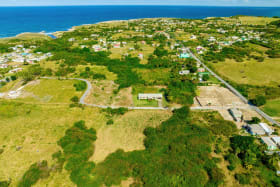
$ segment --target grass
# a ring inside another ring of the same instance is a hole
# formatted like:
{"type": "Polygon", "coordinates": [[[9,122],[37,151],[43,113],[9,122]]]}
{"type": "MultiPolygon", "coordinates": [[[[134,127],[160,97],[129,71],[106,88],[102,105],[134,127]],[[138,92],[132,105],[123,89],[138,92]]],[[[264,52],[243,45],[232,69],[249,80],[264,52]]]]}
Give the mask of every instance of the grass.
{"type": "MultiPolygon", "coordinates": [[[[90,69],[93,73],[98,74],[104,74],[106,76],[106,80],[110,80],[113,81],[117,79],[117,75],[109,71],[108,71],[107,67],[103,66],[90,65],[84,66],[86,65],[79,65],[76,67],[76,71],[78,75],[82,72],[85,71],[85,67],[90,67],[90,69]]],[[[90,78],[91,80],[91,77],[90,78]]]]}
{"type": "Polygon", "coordinates": [[[12,187],[16,184],[23,174],[29,167],[33,163],[40,160],[46,160],[51,161],[51,154],[59,150],[59,148],[56,143],[64,134],[66,129],[68,129],[75,122],[79,120],[85,120],[88,126],[98,129],[106,122],[104,114],[99,112],[99,109],[91,108],[86,108],[83,110],[79,108],[70,108],[64,105],[41,105],[21,104],[14,102],[8,102],[0,101],[0,126],[1,130],[0,145],[5,147],[0,160],[0,181],[3,180],[12,179],[12,187]],[[16,147],[22,147],[22,150],[16,151],[16,147]]]}
{"type": "Polygon", "coordinates": [[[28,94],[27,98],[22,99],[25,101],[32,102],[38,103],[36,102],[43,103],[71,103],[70,99],[74,96],[82,97],[80,96],[84,93],[82,92],[77,92],[73,86],[76,81],[77,80],[66,80],[46,79],[41,79],[36,83],[25,86],[24,90],[29,93],[28,94]]]}
{"type": "Polygon", "coordinates": [[[21,84],[20,80],[15,80],[17,81],[11,81],[4,86],[2,87],[0,87],[0,92],[5,92],[9,91],[14,88],[17,87],[19,87],[21,84]]]}
{"type": "Polygon", "coordinates": [[[23,33],[21,34],[20,34],[14,37],[2,38],[0,39],[0,43],[5,43],[10,41],[11,40],[16,40],[14,39],[21,40],[28,40],[26,41],[33,40],[49,40],[52,38],[44,34],[36,33],[23,33]]]}
{"type": "Polygon", "coordinates": [[[133,100],[134,106],[139,107],[158,107],[158,101],[154,100],[139,100],[137,95],[133,95],[133,100]]]}
{"type": "MultiPolygon", "coordinates": [[[[96,128],[98,137],[96,144],[95,153],[91,159],[95,161],[101,161],[109,154],[120,148],[129,151],[134,150],[143,149],[143,143],[144,135],[142,134],[145,127],[150,126],[154,127],[158,125],[172,114],[167,111],[130,111],[123,116],[114,117],[115,124],[111,125],[106,125],[107,118],[103,112],[96,108],[70,108],[65,105],[44,105],[24,104],[16,102],[9,102],[0,100],[0,126],[1,130],[0,143],[0,148],[4,147],[4,151],[0,156],[0,181],[5,180],[12,179],[12,186],[16,186],[19,180],[32,163],[42,160],[47,160],[49,164],[53,163],[51,157],[52,153],[56,152],[60,149],[56,142],[62,137],[67,129],[72,126],[74,122],[81,120],[85,120],[88,127],[96,128]],[[17,147],[21,147],[21,149],[17,151],[17,147]]],[[[69,179],[69,175],[64,169],[61,173],[54,173],[47,179],[41,181],[35,186],[74,186],[69,179]]]]}
{"type": "Polygon", "coordinates": [[[158,126],[161,122],[166,120],[171,116],[171,112],[167,111],[145,110],[140,110],[142,111],[136,110],[138,111],[130,111],[124,115],[114,119],[114,124],[110,125],[102,126],[97,132],[97,139],[95,143],[95,152],[91,160],[97,163],[103,161],[106,157],[106,156],[120,148],[127,152],[135,150],[140,150],[144,149],[143,141],[145,137],[143,133],[144,129],[149,126],[150,127],[154,127],[158,126]]]}
{"type": "Polygon", "coordinates": [[[159,68],[157,69],[134,69],[137,73],[146,83],[151,84],[155,84],[153,83],[160,84],[164,85],[163,84],[169,81],[170,73],[170,69],[168,68],[159,68]]]}
{"type": "MultiPolygon", "coordinates": [[[[159,90],[164,87],[149,86],[137,85],[138,86],[134,86],[133,89],[132,93],[133,95],[133,100],[134,106],[139,107],[158,107],[159,105],[158,101],[156,100],[139,100],[138,98],[138,94],[141,93],[163,93],[159,90]]],[[[163,106],[166,106],[167,104],[167,102],[163,97],[162,102],[163,106]]]]}
{"type": "Polygon", "coordinates": [[[249,25],[264,25],[268,24],[273,21],[279,20],[278,18],[274,18],[262,17],[244,16],[240,16],[238,19],[240,20],[242,24],[249,25]]]}
{"type": "Polygon", "coordinates": [[[268,115],[276,117],[280,117],[280,99],[275,99],[277,100],[271,100],[267,101],[267,102],[262,108],[268,115]]]}
{"type": "Polygon", "coordinates": [[[233,60],[226,60],[226,62],[212,63],[212,66],[216,69],[218,73],[237,83],[241,84],[260,85],[260,86],[265,85],[277,86],[280,82],[280,64],[278,63],[280,59],[277,59],[265,58],[264,62],[258,62],[254,60],[252,60],[240,63],[233,60]]]}

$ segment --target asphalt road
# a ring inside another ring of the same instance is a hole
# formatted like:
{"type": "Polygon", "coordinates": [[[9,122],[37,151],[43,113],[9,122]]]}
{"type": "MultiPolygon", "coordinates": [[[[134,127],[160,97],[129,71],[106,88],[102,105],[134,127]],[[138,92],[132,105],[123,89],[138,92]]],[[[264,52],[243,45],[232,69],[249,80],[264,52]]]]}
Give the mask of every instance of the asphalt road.
{"type": "Polygon", "coordinates": [[[221,82],[232,92],[237,96],[245,103],[249,105],[251,109],[255,111],[264,118],[268,121],[273,124],[278,124],[276,125],[280,126],[280,124],[265,113],[257,107],[249,103],[249,101],[240,93],[233,87],[219,76],[215,73],[209,68],[198,58],[188,49],[188,51],[197,62],[198,62],[210,73],[221,82]]]}

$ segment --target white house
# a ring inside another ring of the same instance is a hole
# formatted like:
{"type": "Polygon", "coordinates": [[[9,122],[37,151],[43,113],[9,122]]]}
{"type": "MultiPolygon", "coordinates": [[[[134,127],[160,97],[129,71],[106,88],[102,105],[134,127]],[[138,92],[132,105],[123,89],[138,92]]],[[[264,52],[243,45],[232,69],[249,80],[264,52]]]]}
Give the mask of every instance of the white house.
{"type": "Polygon", "coordinates": [[[151,93],[142,93],[138,94],[138,99],[141,100],[148,100],[146,99],[150,100],[153,100],[162,99],[163,97],[161,93],[155,93],[157,94],[151,93]]]}

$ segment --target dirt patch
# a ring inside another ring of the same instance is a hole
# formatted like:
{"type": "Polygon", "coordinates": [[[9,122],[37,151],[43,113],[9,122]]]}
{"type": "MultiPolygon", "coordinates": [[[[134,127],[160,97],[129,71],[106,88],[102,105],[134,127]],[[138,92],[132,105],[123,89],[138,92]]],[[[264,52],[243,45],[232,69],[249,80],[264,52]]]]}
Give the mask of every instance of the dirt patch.
{"type": "Polygon", "coordinates": [[[115,90],[116,90],[118,86],[112,81],[104,80],[100,81],[91,81],[92,87],[90,94],[89,94],[86,99],[86,103],[101,105],[110,105],[113,103],[114,91],[115,90]]]}
{"type": "Polygon", "coordinates": [[[239,106],[243,106],[245,105],[239,98],[226,88],[218,86],[200,86],[202,87],[198,87],[199,93],[199,94],[194,101],[195,102],[194,106],[239,106]]]}
{"type": "Polygon", "coordinates": [[[133,106],[133,104],[132,89],[130,86],[129,88],[125,88],[120,90],[116,97],[114,97],[113,106],[119,106],[124,107],[133,106]]]}

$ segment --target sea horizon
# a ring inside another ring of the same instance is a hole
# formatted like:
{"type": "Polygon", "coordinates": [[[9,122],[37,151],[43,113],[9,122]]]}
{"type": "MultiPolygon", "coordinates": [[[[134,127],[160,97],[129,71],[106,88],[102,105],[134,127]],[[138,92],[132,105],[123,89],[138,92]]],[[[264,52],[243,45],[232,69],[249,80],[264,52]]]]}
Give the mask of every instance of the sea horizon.
{"type": "Polygon", "coordinates": [[[223,6],[206,6],[184,5],[180,6],[176,5],[92,5],[86,6],[84,5],[72,6],[0,6],[0,38],[12,37],[22,33],[32,32],[33,33],[38,33],[43,31],[47,33],[53,33],[59,31],[66,31],[70,29],[74,26],[77,26],[89,24],[94,24],[107,21],[128,20],[132,19],[155,18],[175,18],[202,19],[208,17],[227,17],[239,15],[252,16],[260,16],[267,17],[280,16],[280,7],[265,7],[223,6]],[[146,11],[142,11],[144,7],[146,11]]]}

